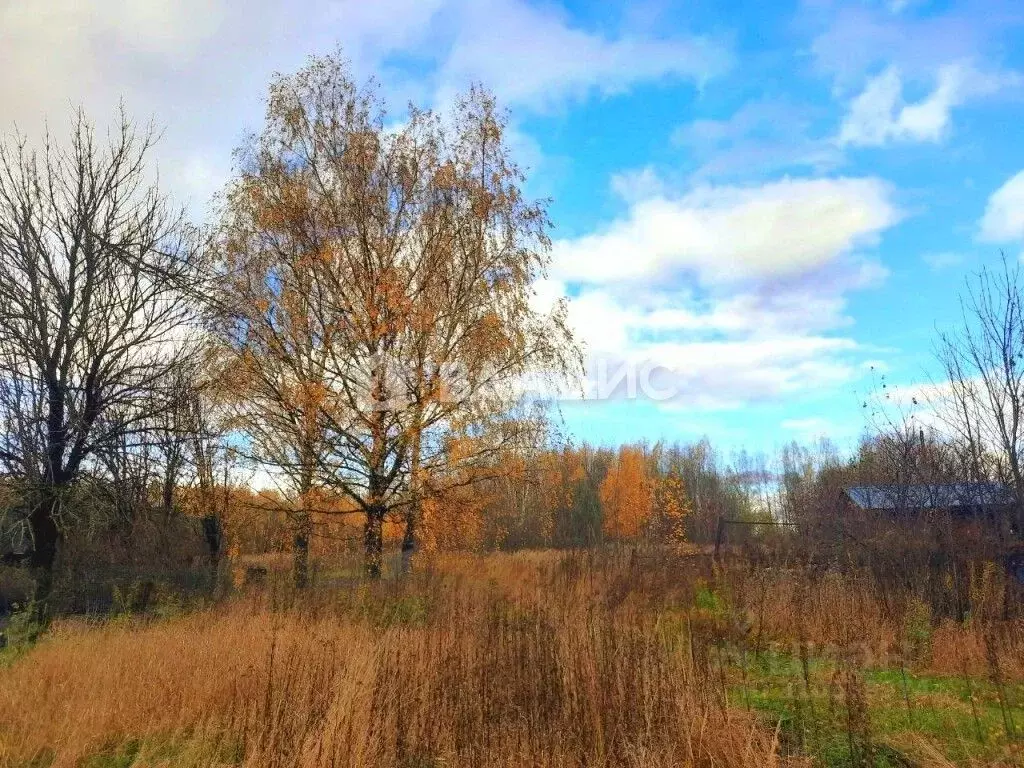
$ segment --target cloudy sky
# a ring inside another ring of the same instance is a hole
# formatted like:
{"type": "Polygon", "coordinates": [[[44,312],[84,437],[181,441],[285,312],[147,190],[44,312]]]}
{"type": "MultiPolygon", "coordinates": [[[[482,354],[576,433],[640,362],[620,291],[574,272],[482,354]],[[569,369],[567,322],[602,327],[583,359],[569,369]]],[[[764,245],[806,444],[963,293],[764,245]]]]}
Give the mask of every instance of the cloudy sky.
{"type": "Polygon", "coordinates": [[[473,81],[482,81],[511,111],[515,152],[529,171],[529,193],[550,198],[555,227],[552,271],[539,296],[571,296],[572,318],[591,360],[592,385],[600,369],[612,380],[623,364],[650,380],[654,398],[619,387],[614,398],[563,405],[569,430],[592,441],[699,437],[762,448],[826,432],[847,443],[863,428],[862,400],[880,371],[895,383],[928,378],[935,329],[957,322],[957,294],[966,274],[1024,250],[1024,5],[1017,0],[795,0],[647,0],[597,3],[518,0],[104,0],[0,0],[0,130],[39,137],[47,123],[58,135],[72,106],[81,105],[102,125],[119,103],[165,128],[158,154],[162,182],[199,217],[231,169],[231,149],[260,123],[265,87],[272,72],[298,69],[308,55],[342,47],[360,78],[376,74],[392,104],[442,105],[473,81]]]}

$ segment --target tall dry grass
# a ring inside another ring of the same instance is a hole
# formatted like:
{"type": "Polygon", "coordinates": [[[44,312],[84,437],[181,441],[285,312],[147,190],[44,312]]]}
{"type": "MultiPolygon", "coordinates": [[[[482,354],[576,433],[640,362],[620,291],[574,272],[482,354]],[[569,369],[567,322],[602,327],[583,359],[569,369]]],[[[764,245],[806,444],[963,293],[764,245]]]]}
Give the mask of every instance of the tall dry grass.
{"type": "Polygon", "coordinates": [[[52,756],[54,766],[70,766],[128,739],[143,740],[136,764],[283,766],[569,766],[770,765],[777,762],[775,735],[746,714],[730,709],[683,644],[668,642],[648,612],[603,593],[609,582],[603,575],[551,559],[501,558],[447,563],[402,584],[320,591],[299,601],[272,591],[250,595],[208,611],[151,623],[59,624],[50,637],[0,675],[0,762],[10,766],[52,756]]]}
{"type": "Polygon", "coordinates": [[[797,643],[809,643],[820,653],[857,651],[872,666],[896,666],[908,664],[920,672],[943,675],[988,675],[991,671],[991,654],[995,651],[1001,671],[1013,679],[1024,680],[1024,617],[1005,618],[991,604],[1001,605],[1001,594],[977,595],[978,612],[959,621],[935,613],[921,596],[912,592],[894,593],[861,572],[814,574],[801,569],[751,569],[738,566],[718,572],[716,582],[745,618],[750,630],[750,641],[757,646],[774,640],[790,647],[797,643]]]}
{"type": "Polygon", "coordinates": [[[86,757],[132,745],[136,765],[355,766],[566,766],[773,765],[784,761],[770,721],[727,706],[722,652],[756,655],[772,647],[801,660],[806,654],[855,664],[1012,680],[1024,678],[1024,622],[980,617],[960,623],[934,621],[915,594],[895,597],[862,575],[761,567],[653,552],[439,555],[407,579],[373,585],[326,576],[322,585],[297,598],[283,577],[203,611],[157,621],[59,622],[45,640],[0,674],[0,766],[81,765],[86,757]]]}
{"type": "Polygon", "coordinates": [[[989,675],[991,668],[990,658],[994,651],[1003,674],[1024,681],[1024,612],[1006,619],[1002,614],[1004,588],[1012,585],[994,578],[974,599],[975,612],[959,622],[934,613],[926,601],[923,587],[919,592],[891,588],[862,571],[823,571],[799,566],[765,566],[740,559],[715,562],[709,557],[666,557],[663,553],[640,550],[610,559],[598,553],[562,560],[562,571],[579,569],[580,578],[595,585],[589,598],[637,606],[650,613],[679,609],[691,613],[701,591],[713,592],[721,606],[713,620],[692,627],[708,641],[740,642],[755,651],[774,645],[790,651],[798,645],[809,645],[815,653],[846,654],[854,651],[873,666],[912,664],[917,671],[945,675],[989,675]]]}

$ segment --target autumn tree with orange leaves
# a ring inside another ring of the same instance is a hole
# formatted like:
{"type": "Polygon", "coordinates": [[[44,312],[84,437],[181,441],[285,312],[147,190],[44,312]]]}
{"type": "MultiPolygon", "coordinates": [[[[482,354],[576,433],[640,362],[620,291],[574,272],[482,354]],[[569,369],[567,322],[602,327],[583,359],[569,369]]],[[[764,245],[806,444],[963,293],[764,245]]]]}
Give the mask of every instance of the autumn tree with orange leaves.
{"type": "Polygon", "coordinates": [[[219,267],[216,334],[237,424],[244,438],[243,449],[261,465],[280,491],[281,507],[277,511],[290,517],[293,537],[293,572],[296,585],[303,588],[308,582],[309,541],[312,534],[312,496],[321,483],[321,468],[330,449],[322,416],[329,392],[327,366],[336,318],[325,317],[319,285],[320,262],[306,235],[305,222],[313,215],[306,189],[279,148],[262,138],[238,153],[241,174],[227,190],[218,241],[219,267]]]}
{"type": "Polygon", "coordinates": [[[652,514],[654,499],[654,484],[648,471],[647,459],[641,448],[633,446],[623,446],[600,486],[600,498],[603,515],[603,532],[606,538],[613,540],[636,539],[644,532],[652,514]]]}
{"type": "Polygon", "coordinates": [[[564,320],[563,304],[544,314],[533,307],[533,284],[545,274],[549,244],[545,207],[522,197],[522,174],[507,155],[503,119],[489,94],[473,88],[447,118],[413,108],[397,130],[388,121],[376,90],[355,85],[343,60],[332,56],[314,59],[295,75],[277,77],[271,85],[265,128],[240,153],[241,174],[231,187],[224,216],[224,272],[237,288],[227,301],[232,319],[222,336],[237,362],[241,391],[254,387],[257,407],[250,405],[249,434],[301,500],[320,484],[347,498],[363,515],[367,575],[380,576],[384,522],[395,515],[405,523],[404,551],[411,552],[424,501],[479,481],[523,427],[515,408],[522,398],[519,384],[528,373],[563,373],[578,366],[579,356],[564,320]]]}
{"type": "Polygon", "coordinates": [[[677,546],[686,542],[685,525],[692,512],[692,507],[683,478],[676,468],[669,468],[667,473],[660,475],[657,480],[654,495],[654,512],[650,527],[650,536],[660,543],[677,546]]]}
{"type": "Polygon", "coordinates": [[[642,538],[652,543],[678,545],[686,540],[685,523],[692,510],[684,480],[676,467],[658,467],[659,446],[650,454],[641,446],[622,446],[600,485],[599,494],[602,508],[604,537],[613,540],[634,540],[642,538]]]}

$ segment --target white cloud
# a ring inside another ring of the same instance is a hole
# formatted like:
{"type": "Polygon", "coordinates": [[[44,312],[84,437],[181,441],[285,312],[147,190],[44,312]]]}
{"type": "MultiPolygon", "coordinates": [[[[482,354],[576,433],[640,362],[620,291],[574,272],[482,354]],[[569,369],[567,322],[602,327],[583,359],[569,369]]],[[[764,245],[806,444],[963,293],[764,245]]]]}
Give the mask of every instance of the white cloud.
{"type": "Polygon", "coordinates": [[[459,88],[472,79],[481,79],[507,101],[545,107],[562,99],[583,96],[593,89],[605,94],[623,91],[635,82],[670,77],[688,79],[701,83],[729,68],[732,55],[719,43],[702,37],[658,38],[627,35],[610,38],[570,26],[564,14],[548,6],[535,6],[519,0],[477,0],[457,3],[460,33],[441,67],[441,85],[459,88]]]}
{"type": "Polygon", "coordinates": [[[672,133],[672,141],[701,163],[695,173],[696,177],[708,179],[738,177],[750,178],[752,172],[765,176],[784,170],[808,168],[820,173],[834,170],[843,163],[842,152],[831,139],[816,135],[814,123],[820,116],[815,108],[782,100],[761,98],[748,102],[724,119],[698,119],[680,126],[672,133]]]}
{"type": "MultiPolygon", "coordinates": [[[[568,100],[623,91],[640,82],[669,78],[701,83],[730,66],[730,50],[717,42],[696,36],[598,31],[581,27],[549,3],[539,6],[525,0],[307,0],[288,5],[266,0],[106,0],[92,3],[73,0],[0,1],[0,137],[15,124],[31,137],[39,136],[47,119],[59,137],[73,106],[83,105],[92,119],[103,125],[112,118],[122,98],[129,113],[166,129],[157,150],[164,174],[176,196],[198,198],[221,184],[231,151],[248,131],[258,127],[267,83],[274,71],[295,71],[310,54],[327,53],[340,43],[359,77],[378,75],[393,106],[400,108],[408,101],[441,105],[474,80],[493,89],[503,104],[522,110],[557,106],[568,100]]],[[[535,154],[537,149],[524,136],[518,145],[535,154]]]]}
{"type": "Polygon", "coordinates": [[[613,175],[610,184],[612,191],[625,202],[632,203],[665,194],[666,184],[655,170],[650,165],[640,169],[621,172],[613,175]]]}
{"type": "Polygon", "coordinates": [[[907,79],[920,83],[931,81],[941,67],[955,61],[990,61],[1001,48],[1000,41],[1024,20],[1020,12],[1018,0],[987,0],[985,12],[979,13],[975,3],[968,0],[957,0],[924,14],[912,13],[893,14],[883,4],[824,2],[806,0],[796,22],[813,35],[810,51],[816,71],[831,78],[836,94],[846,94],[852,89],[859,90],[868,76],[887,67],[894,67],[907,79]]]}
{"type": "Polygon", "coordinates": [[[709,284],[798,275],[821,266],[871,241],[899,218],[886,185],[876,179],[786,179],[756,187],[703,187],[677,198],[658,196],[633,203],[627,216],[593,235],[555,243],[553,273],[560,280],[599,284],[625,280],[647,281],[681,272],[695,273],[701,281],[709,284]]]}
{"type": "Polygon", "coordinates": [[[847,339],[818,336],[787,336],[771,339],[742,339],[725,341],[659,344],[647,350],[650,359],[665,368],[665,379],[671,381],[678,391],[677,402],[698,402],[719,407],[737,407],[747,403],[774,400],[803,393],[812,393],[831,388],[850,380],[855,375],[855,368],[842,354],[852,352],[856,347],[855,343],[847,339]]]}
{"type": "MultiPolygon", "coordinates": [[[[675,195],[652,169],[616,178],[615,188],[630,202],[627,215],[592,234],[554,244],[551,283],[544,288],[572,293],[568,320],[587,349],[590,394],[608,394],[608,380],[627,370],[652,385],[649,392],[640,384],[636,396],[653,398],[667,408],[721,409],[834,389],[864,375],[861,345],[839,332],[852,324],[846,313],[847,294],[885,279],[885,267],[858,254],[857,248],[871,244],[900,217],[887,185],[876,179],[786,179],[757,186],[710,186],[675,195]],[[667,402],[657,392],[672,392],[667,402]],[[639,193],[650,188],[650,198],[639,193]]],[[[613,397],[629,397],[628,383],[622,382],[613,397]]]]}
{"type": "Polygon", "coordinates": [[[879,279],[877,269],[833,268],[794,282],[739,289],[724,286],[712,293],[656,283],[631,289],[627,286],[583,287],[569,305],[569,321],[588,352],[588,382],[591,396],[628,397],[625,382],[609,394],[607,383],[626,370],[652,385],[648,392],[641,383],[635,395],[655,399],[667,407],[682,405],[707,409],[729,408],[752,402],[819,393],[861,377],[867,369],[856,360],[864,353],[854,340],[834,333],[852,323],[846,312],[846,294],[879,279]],[[657,393],[670,392],[667,400],[657,393]]]}
{"type": "Polygon", "coordinates": [[[990,196],[980,226],[980,239],[990,242],[1001,242],[1024,241],[1024,169],[1008,180],[990,196]]]}
{"type": "MultiPolygon", "coordinates": [[[[61,118],[69,105],[84,101],[86,107],[108,110],[122,93],[127,96],[138,88],[140,79],[155,65],[166,74],[188,67],[206,41],[226,20],[226,9],[222,1],[188,0],[112,0],[102,3],[81,3],[74,0],[47,0],[35,3],[22,3],[6,0],[0,3],[0,94],[5,104],[5,120],[15,120],[32,130],[45,118],[61,118]]],[[[158,75],[153,77],[152,85],[161,91],[165,88],[158,75]]]]}
{"type": "Polygon", "coordinates": [[[31,3],[6,2],[0,9],[0,29],[4,29],[8,55],[14,61],[27,54],[33,43],[59,43],[61,47],[50,51],[50,56],[42,57],[36,51],[36,61],[44,67],[49,64],[59,67],[78,57],[99,57],[101,45],[123,46],[141,54],[155,54],[186,58],[193,53],[198,43],[218,27],[223,19],[224,8],[220,0],[113,0],[102,3],[89,4],[66,0],[31,3]]]}
{"type": "Polygon", "coordinates": [[[589,396],[615,399],[626,397],[650,398],[667,407],[683,405],[704,409],[736,408],[749,403],[777,400],[802,394],[817,394],[850,381],[860,375],[854,358],[859,346],[850,339],[801,333],[764,336],[739,335],[715,340],[705,340],[675,331],[673,340],[643,341],[637,334],[645,319],[620,305],[588,301],[573,316],[575,322],[586,316],[598,322],[583,327],[583,336],[589,342],[588,377],[589,396]],[[630,393],[626,372],[635,377],[634,393],[630,393]],[[620,325],[638,319],[639,325],[620,325]],[[593,311],[598,306],[604,311],[595,315],[593,311]]]}
{"type": "Polygon", "coordinates": [[[851,101],[839,133],[838,142],[842,145],[878,146],[894,141],[939,142],[949,133],[953,110],[972,99],[991,94],[1007,86],[1019,83],[1021,77],[1012,73],[987,74],[980,72],[968,63],[956,62],[939,68],[933,91],[920,101],[908,103],[903,100],[904,82],[898,69],[891,67],[870,80],[862,92],[851,101]]]}

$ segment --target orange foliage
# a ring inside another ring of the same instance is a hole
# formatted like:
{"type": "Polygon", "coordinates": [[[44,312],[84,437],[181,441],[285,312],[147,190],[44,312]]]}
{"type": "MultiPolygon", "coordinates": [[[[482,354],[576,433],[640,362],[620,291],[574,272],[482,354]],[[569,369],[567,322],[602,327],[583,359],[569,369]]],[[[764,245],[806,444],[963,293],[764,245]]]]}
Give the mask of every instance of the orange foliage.
{"type": "Polygon", "coordinates": [[[586,476],[582,453],[567,446],[560,452],[549,451],[542,454],[539,460],[540,467],[539,478],[543,514],[542,521],[545,542],[549,544],[554,533],[555,520],[560,511],[570,508],[574,503],[574,489],[586,476]]]}
{"type": "Polygon", "coordinates": [[[600,498],[603,511],[603,532],[606,537],[612,539],[630,539],[638,537],[644,531],[651,516],[654,499],[654,486],[648,472],[646,458],[639,447],[624,446],[600,486],[600,498]]]}
{"type": "Polygon", "coordinates": [[[655,494],[655,523],[653,532],[660,541],[671,544],[682,544],[686,541],[685,520],[690,515],[692,508],[683,479],[677,471],[673,470],[659,478],[655,494]]]}
{"type": "Polygon", "coordinates": [[[422,508],[420,540],[422,549],[429,552],[459,549],[472,549],[479,546],[482,536],[482,514],[485,502],[482,495],[470,487],[450,491],[442,495],[429,497],[423,501],[422,508]]]}

